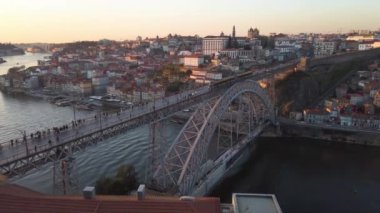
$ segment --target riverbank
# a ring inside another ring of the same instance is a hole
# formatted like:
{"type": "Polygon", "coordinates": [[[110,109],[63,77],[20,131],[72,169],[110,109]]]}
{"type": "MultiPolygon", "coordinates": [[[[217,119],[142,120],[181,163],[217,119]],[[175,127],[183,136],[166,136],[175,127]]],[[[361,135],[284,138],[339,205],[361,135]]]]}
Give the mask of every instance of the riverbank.
{"type": "Polygon", "coordinates": [[[277,137],[279,136],[284,137],[292,138],[296,137],[303,138],[316,139],[325,141],[345,143],[362,145],[369,146],[375,146],[380,147],[380,131],[376,130],[372,130],[364,131],[366,130],[358,131],[354,131],[334,129],[327,126],[326,128],[310,126],[293,124],[289,124],[283,125],[278,129],[272,129],[272,135],[272,136],[277,137]]]}

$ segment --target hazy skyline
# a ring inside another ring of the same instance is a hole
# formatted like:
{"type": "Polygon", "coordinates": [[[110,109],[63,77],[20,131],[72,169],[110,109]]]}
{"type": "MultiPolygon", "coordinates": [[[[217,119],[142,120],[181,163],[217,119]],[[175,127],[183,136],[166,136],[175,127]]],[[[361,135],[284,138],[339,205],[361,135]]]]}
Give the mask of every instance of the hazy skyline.
{"type": "Polygon", "coordinates": [[[134,39],[139,35],[143,37],[164,36],[173,33],[184,35],[218,35],[222,31],[226,34],[231,34],[232,26],[236,25],[237,35],[245,35],[250,27],[257,27],[264,35],[273,32],[293,33],[306,32],[318,32],[327,33],[346,32],[353,29],[366,29],[375,30],[380,28],[380,3],[376,0],[320,0],[316,1],[302,0],[202,0],[183,1],[167,0],[142,0],[136,1],[106,0],[12,0],[12,1],[0,0],[0,42],[10,42],[14,43],[29,42],[68,42],[82,40],[98,40],[104,38],[117,40],[134,39]]]}

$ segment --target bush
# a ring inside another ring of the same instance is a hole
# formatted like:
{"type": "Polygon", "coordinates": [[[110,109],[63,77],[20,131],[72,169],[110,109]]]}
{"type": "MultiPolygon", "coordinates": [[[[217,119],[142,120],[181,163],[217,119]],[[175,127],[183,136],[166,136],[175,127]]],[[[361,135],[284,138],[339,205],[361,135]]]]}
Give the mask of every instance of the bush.
{"type": "Polygon", "coordinates": [[[137,174],[134,167],[130,165],[123,165],[118,168],[116,176],[113,178],[109,178],[103,177],[99,179],[96,183],[96,192],[97,194],[108,195],[125,195],[136,189],[138,187],[137,174]]]}

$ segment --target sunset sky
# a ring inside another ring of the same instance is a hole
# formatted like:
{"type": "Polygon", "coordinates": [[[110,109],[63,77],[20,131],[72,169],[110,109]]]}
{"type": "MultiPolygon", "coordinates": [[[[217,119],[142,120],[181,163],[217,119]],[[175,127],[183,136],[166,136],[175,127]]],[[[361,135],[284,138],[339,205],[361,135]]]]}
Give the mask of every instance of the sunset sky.
{"type": "Polygon", "coordinates": [[[170,33],[175,33],[183,35],[193,35],[197,34],[201,36],[218,34],[222,31],[226,34],[231,34],[232,25],[236,25],[237,35],[245,35],[250,26],[259,28],[262,33],[279,32],[288,33],[311,32],[335,33],[339,31],[344,32],[354,29],[366,29],[377,30],[380,26],[380,0],[227,0],[134,0],[44,0],[0,0],[0,42],[66,42],[82,40],[95,40],[106,38],[118,40],[133,39],[140,35],[144,37],[165,36],[170,33]]]}

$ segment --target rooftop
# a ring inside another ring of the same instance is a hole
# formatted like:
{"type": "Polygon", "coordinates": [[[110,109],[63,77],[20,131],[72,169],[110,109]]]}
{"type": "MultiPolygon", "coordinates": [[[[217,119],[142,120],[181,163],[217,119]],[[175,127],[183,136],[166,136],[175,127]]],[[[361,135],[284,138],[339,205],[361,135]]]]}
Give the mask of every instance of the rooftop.
{"type": "Polygon", "coordinates": [[[142,200],[137,200],[137,196],[101,196],[97,195],[94,199],[85,199],[81,196],[49,196],[41,194],[17,185],[10,184],[0,185],[0,200],[1,212],[8,212],[21,213],[25,212],[32,213],[59,212],[64,213],[68,212],[73,213],[100,212],[137,212],[141,213],[150,212],[169,212],[208,213],[220,213],[220,203],[219,198],[209,198],[205,197],[199,198],[189,201],[180,200],[178,197],[161,197],[147,196],[142,200]]]}
{"type": "Polygon", "coordinates": [[[282,213],[282,212],[278,203],[275,195],[267,194],[246,194],[234,193],[232,198],[234,207],[234,212],[237,213],[243,213],[247,212],[258,213],[282,213]]]}

